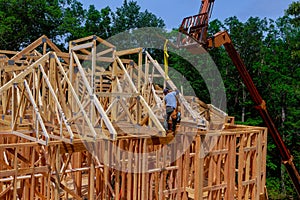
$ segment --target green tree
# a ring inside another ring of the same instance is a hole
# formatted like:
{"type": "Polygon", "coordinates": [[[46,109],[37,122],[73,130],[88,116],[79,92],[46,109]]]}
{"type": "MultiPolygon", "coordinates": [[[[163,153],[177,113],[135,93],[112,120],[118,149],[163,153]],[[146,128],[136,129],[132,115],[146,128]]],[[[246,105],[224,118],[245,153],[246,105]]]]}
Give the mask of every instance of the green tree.
{"type": "Polygon", "coordinates": [[[109,38],[107,37],[111,36],[111,17],[112,13],[110,8],[108,7],[106,7],[100,10],[101,11],[96,10],[94,5],[91,5],[88,10],[86,16],[86,21],[84,27],[85,31],[87,35],[96,35],[104,39],[109,38]]]}
{"type": "Polygon", "coordinates": [[[66,43],[72,40],[80,38],[87,36],[87,34],[83,26],[86,18],[86,11],[83,7],[82,3],[81,3],[76,0],[67,0],[67,4],[63,4],[62,9],[63,14],[62,18],[62,22],[58,28],[60,31],[60,35],[64,43],[66,43]]]}
{"type": "Polygon", "coordinates": [[[113,22],[112,27],[112,34],[116,34],[127,30],[144,27],[155,27],[164,28],[165,26],[164,21],[160,18],[157,17],[153,14],[147,11],[143,12],[140,11],[141,7],[138,5],[136,1],[131,1],[127,2],[127,0],[124,0],[123,4],[121,7],[117,8],[116,12],[112,15],[113,22]]]}
{"type": "Polygon", "coordinates": [[[62,23],[61,19],[62,15],[61,4],[58,0],[54,1],[39,0],[37,1],[27,1],[13,0],[9,1],[5,0],[0,0],[0,38],[1,44],[0,48],[2,49],[19,50],[20,48],[29,44],[38,37],[44,34],[48,35],[50,38],[55,39],[60,33],[57,27],[62,23]]]}
{"type": "Polygon", "coordinates": [[[113,35],[127,30],[144,27],[164,27],[164,23],[162,19],[147,11],[141,12],[140,7],[135,1],[128,2],[125,0],[122,6],[113,13],[108,6],[98,11],[92,4],[87,11],[83,8],[83,4],[77,0],[56,0],[52,1],[40,0],[31,1],[19,0],[0,0],[0,40],[1,42],[0,49],[18,50],[32,42],[42,35],[46,35],[61,47],[66,47],[69,41],[91,35],[96,35],[105,39],[113,35]]]}
{"type": "Polygon", "coordinates": [[[296,2],[292,2],[289,6],[287,10],[285,11],[286,15],[289,15],[293,17],[292,22],[294,25],[299,27],[300,25],[300,1],[294,1],[296,2]]]}
{"type": "Polygon", "coordinates": [[[66,42],[76,39],[92,35],[96,35],[104,39],[108,38],[111,34],[111,15],[112,13],[110,8],[106,7],[100,10],[97,10],[94,5],[90,5],[88,10],[85,10],[80,2],[77,2],[72,6],[64,9],[64,16],[63,23],[60,27],[61,31],[64,36],[66,42]]]}

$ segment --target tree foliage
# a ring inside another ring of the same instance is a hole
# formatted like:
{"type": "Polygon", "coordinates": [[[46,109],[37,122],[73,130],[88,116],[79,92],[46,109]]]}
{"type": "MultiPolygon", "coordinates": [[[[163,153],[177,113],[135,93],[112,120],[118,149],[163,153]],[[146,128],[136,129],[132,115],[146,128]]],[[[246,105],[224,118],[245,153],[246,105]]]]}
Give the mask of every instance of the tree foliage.
{"type": "Polygon", "coordinates": [[[18,50],[23,47],[31,43],[42,35],[46,35],[61,47],[64,47],[71,40],[80,38],[94,34],[104,39],[121,32],[132,29],[144,27],[164,27],[164,21],[150,12],[146,10],[142,12],[140,7],[137,2],[124,0],[123,5],[114,12],[108,6],[98,11],[93,4],[88,9],[84,9],[83,4],[77,0],[56,0],[52,1],[40,0],[29,1],[11,0],[0,0],[0,49],[18,50]]]}
{"type": "Polygon", "coordinates": [[[62,16],[61,3],[58,1],[48,1],[44,0],[34,1],[4,0],[0,0],[0,33],[1,49],[7,49],[16,50],[31,43],[35,39],[39,36],[46,34],[51,38],[55,38],[59,33],[57,26],[59,26],[62,22],[62,16]]]}
{"type": "Polygon", "coordinates": [[[162,19],[157,17],[153,14],[149,12],[146,10],[143,12],[140,11],[141,7],[138,5],[136,1],[130,1],[124,0],[123,4],[121,7],[117,8],[116,12],[112,14],[113,23],[112,26],[112,34],[116,34],[124,31],[137,28],[148,27],[155,27],[164,28],[165,25],[163,20],[162,19]]]}
{"type": "Polygon", "coordinates": [[[291,15],[293,17],[292,22],[294,24],[299,27],[300,25],[300,1],[295,1],[291,3],[288,8],[285,12],[286,12],[286,15],[291,15]]]}

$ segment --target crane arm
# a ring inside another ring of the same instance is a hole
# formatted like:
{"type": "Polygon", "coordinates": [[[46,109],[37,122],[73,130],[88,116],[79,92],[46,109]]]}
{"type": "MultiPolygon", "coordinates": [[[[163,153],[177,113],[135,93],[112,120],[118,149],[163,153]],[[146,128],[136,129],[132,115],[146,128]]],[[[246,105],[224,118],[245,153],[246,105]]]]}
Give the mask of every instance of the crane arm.
{"type": "MultiPolygon", "coordinates": [[[[199,12],[199,14],[192,16],[184,18],[179,29],[180,32],[191,37],[196,39],[199,43],[204,44],[206,43],[207,37],[208,22],[211,15],[212,9],[214,4],[214,0],[202,0],[201,6],[199,12]]],[[[187,42],[185,41],[181,41],[183,44],[187,42]]],[[[181,40],[181,38],[178,39],[181,40]]]]}
{"type": "Polygon", "coordinates": [[[267,127],[269,132],[273,139],[280,153],[280,155],[288,173],[299,195],[300,195],[300,176],[298,171],[293,161],[293,157],[290,153],[280,135],[278,130],[274,124],[272,119],[268,112],[265,101],[263,100],[246,68],[244,63],[241,58],[239,54],[236,50],[233,44],[227,31],[222,31],[217,33],[212,37],[207,40],[207,48],[221,47],[223,44],[229,56],[233,62],[237,69],[243,81],[249,92],[251,97],[255,104],[263,120],[267,127]]]}
{"type": "Polygon", "coordinates": [[[207,13],[210,19],[210,15],[211,15],[214,2],[214,0],[202,0],[201,6],[199,12],[199,14],[202,14],[207,13]]]}

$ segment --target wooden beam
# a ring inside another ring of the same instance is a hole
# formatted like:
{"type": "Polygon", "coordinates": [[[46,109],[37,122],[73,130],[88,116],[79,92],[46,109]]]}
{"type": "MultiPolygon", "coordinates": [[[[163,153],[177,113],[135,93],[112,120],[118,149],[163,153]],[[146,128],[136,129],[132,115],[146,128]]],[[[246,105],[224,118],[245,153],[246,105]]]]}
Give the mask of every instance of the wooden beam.
{"type": "Polygon", "coordinates": [[[119,57],[123,56],[124,55],[136,54],[142,51],[143,48],[135,48],[133,49],[129,49],[120,51],[116,51],[115,55],[119,57]]]}
{"type": "Polygon", "coordinates": [[[46,54],[38,60],[29,66],[22,72],[17,75],[12,79],[6,83],[2,86],[0,88],[0,94],[7,90],[8,88],[12,86],[13,83],[17,83],[22,82],[27,75],[33,72],[31,71],[34,70],[35,66],[36,66],[41,63],[48,59],[49,57],[50,52],[49,52],[46,54]]]}
{"type": "Polygon", "coordinates": [[[43,39],[47,39],[48,38],[44,35],[42,35],[42,36],[32,43],[25,48],[21,51],[14,55],[11,59],[13,60],[17,60],[21,58],[23,58],[21,57],[25,54],[27,54],[42,44],[43,39]]]}

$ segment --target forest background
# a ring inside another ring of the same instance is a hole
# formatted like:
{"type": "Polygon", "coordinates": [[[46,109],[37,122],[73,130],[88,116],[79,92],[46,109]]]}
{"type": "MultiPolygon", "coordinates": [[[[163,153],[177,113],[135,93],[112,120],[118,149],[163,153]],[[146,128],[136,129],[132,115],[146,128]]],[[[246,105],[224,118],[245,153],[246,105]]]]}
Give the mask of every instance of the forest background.
{"type": "MultiPolygon", "coordinates": [[[[233,16],[222,21],[214,20],[209,23],[209,36],[221,30],[227,30],[231,36],[233,43],[240,54],[254,82],[265,101],[269,111],[283,139],[294,158],[297,169],[300,169],[300,42],[300,1],[295,1],[285,11],[285,15],[275,20],[266,18],[250,17],[246,22],[241,22],[237,17],[233,16]]],[[[154,27],[165,28],[164,20],[156,16],[147,10],[143,12],[136,1],[126,1],[113,12],[108,6],[98,11],[92,4],[87,10],[78,0],[55,0],[51,1],[41,0],[28,1],[12,0],[0,0],[0,49],[17,51],[30,44],[42,35],[46,35],[63,50],[66,49],[69,41],[91,35],[96,35],[104,39],[124,31],[144,27],[154,27]]],[[[227,112],[230,116],[234,116],[237,123],[258,126],[264,126],[263,122],[255,108],[248,92],[244,86],[235,67],[223,47],[208,51],[218,67],[223,79],[226,90],[227,102],[227,112]]],[[[267,188],[270,199],[297,199],[296,193],[285,169],[281,162],[278,151],[271,137],[268,137],[267,172],[267,188]]],[[[182,60],[175,54],[170,54],[169,65],[186,77],[202,101],[210,103],[209,95],[205,84],[193,70],[189,63],[182,60]]],[[[170,35],[179,29],[175,26],[173,31],[165,31],[170,35]]],[[[157,56],[161,58],[158,62],[163,63],[163,56],[157,56]]]]}

